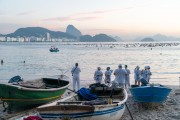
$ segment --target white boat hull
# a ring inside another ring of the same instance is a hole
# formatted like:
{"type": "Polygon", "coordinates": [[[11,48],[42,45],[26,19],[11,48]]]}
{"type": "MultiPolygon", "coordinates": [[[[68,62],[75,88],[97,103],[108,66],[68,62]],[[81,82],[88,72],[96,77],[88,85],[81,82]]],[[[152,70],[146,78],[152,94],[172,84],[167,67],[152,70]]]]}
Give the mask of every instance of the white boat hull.
{"type": "Polygon", "coordinates": [[[119,105],[115,107],[110,107],[106,108],[105,106],[100,106],[97,108],[95,108],[95,111],[91,112],[83,112],[80,110],[75,112],[71,111],[65,112],[65,110],[61,111],[49,111],[41,112],[41,116],[43,119],[44,120],[120,120],[120,118],[121,118],[123,114],[125,109],[125,105],[123,104],[121,105],[119,105]]]}
{"type": "MultiPolygon", "coordinates": [[[[125,108],[125,102],[126,102],[128,97],[127,93],[125,89],[121,89],[121,92],[116,96],[115,94],[113,97],[113,101],[108,103],[97,104],[85,104],[86,101],[78,101],[80,100],[77,94],[74,94],[58,101],[57,101],[44,105],[38,107],[37,110],[42,118],[44,120],[120,120],[124,112],[125,108]]],[[[107,95],[105,98],[102,96],[100,96],[103,102],[104,99],[105,101],[109,100],[109,97],[107,95]]]]}

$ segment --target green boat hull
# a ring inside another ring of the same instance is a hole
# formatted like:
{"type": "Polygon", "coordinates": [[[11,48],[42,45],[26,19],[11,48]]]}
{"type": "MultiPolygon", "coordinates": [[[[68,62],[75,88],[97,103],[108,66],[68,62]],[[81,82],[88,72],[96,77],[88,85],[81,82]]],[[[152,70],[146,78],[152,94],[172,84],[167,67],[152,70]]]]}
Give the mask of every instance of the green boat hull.
{"type": "Polygon", "coordinates": [[[59,82],[58,79],[50,79],[50,81],[51,82],[47,81],[50,78],[46,78],[45,77],[46,81],[46,86],[54,86],[55,87],[42,88],[44,89],[21,87],[23,86],[8,84],[0,84],[0,97],[2,101],[7,103],[9,107],[10,105],[12,109],[16,108],[32,106],[35,106],[44,104],[59,98],[64,94],[66,90],[69,85],[69,82],[67,81],[61,81],[61,83],[64,82],[64,84],[62,85],[56,85],[60,83],[59,82]],[[48,82],[48,85],[47,84],[48,82]]]}

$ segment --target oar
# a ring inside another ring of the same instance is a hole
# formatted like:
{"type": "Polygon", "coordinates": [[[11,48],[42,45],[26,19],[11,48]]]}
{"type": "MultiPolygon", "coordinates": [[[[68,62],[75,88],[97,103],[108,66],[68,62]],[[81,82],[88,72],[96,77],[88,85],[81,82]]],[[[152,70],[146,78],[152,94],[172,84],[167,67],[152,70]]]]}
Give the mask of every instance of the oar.
{"type": "Polygon", "coordinates": [[[130,111],[126,103],[125,101],[125,103],[126,107],[129,113],[132,120],[134,120],[130,111]]]}

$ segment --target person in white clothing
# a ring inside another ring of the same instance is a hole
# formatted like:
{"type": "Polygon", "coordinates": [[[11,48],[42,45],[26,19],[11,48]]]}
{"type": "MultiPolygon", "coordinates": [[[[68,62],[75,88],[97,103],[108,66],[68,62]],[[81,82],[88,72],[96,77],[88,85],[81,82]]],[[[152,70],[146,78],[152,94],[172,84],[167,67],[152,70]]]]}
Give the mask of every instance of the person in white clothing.
{"type": "Polygon", "coordinates": [[[102,82],[102,78],[103,74],[100,67],[97,67],[97,69],[94,74],[94,79],[96,82],[97,83],[101,83],[102,82]]]}
{"type": "Polygon", "coordinates": [[[135,85],[140,85],[141,74],[140,67],[138,66],[134,69],[134,73],[135,85]]]}
{"type": "Polygon", "coordinates": [[[150,80],[152,74],[150,70],[150,66],[147,66],[147,80],[148,84],[150,80]]]}
{"type": "Polygon", "coordinates": [[[73,67],[71,71],[73,78],[73,90],[76,91],[76,87],[77,85],[77,90],[81,89],[80,88],[80,73],[81,71],[79,67],[78,68],[78,63],[75,63],[75,67],[73,67]]]}
{"type": "Polygon", "coordinates": [[[130,87],[130,71],[127,67],[129,66],[125,65],[125,69],[127,73],[125,76],[125,88],[130,87]]]}
{"type": "Polygon", "coordinates": [[[118,69],[117,68],[114,72],[116,82],[120,85],[119,86],[124,88],[125,86],[125,77],[127,73],[123,68],[122,70],[122,66],[123,65],[119,64],[118,69]]]}
{"type": "Polygon", "coordinates": [[[105,83],[110,83],[111,82],[111,78],[112,70],[110,70],[110,66],[109,68],[108,66],[105,72],[105,83]]]}
{"type": "Polygon", "coordinates": [[[142,76],[147,82],[148,76],[148,66],[145,66],[143,71],[142,72],[142,76]]]}

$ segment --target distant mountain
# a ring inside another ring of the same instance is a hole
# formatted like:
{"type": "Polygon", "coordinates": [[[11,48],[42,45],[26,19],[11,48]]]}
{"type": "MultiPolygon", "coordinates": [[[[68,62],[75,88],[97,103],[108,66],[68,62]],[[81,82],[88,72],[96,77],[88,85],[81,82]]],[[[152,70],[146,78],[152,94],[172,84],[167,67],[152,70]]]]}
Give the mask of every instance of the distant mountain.
{"type": "Polygon", "coordinates": [[[123,42],[123,40],[118,36],[109,36],[111,37],[115,39],[115,40],[119,42],[123,42]]]}
{"type": "MultiPolygon", "coordinates": [[[[105,34],[98,34],[92,37],[93,36],[87,35],[82,35],[80,31],[72,25],[68,25],[66,31],[67,32],[55,31],[49,30],[45,28],[39,27],[31,27],[21,28],[17,29],[14,33],[11,33],[3,36],[12,37],[41,37],[41,38],[44,37],[46,38],[48,34],[46,33],[49,33],[50,37],[53,38],[63,38],[72,39],[82,42],[117,42],[117,40],[105,34]]],[[[120,39],[120,37],[117,38],[120,39]]]]}
{"type": "Polygon", "coordinates": [[[71,35],[76,36],[78,38],[82,35],[80,31],[72,25],[68,25],[66,29],[66,33],[70,34],[71,35]]]}
{"type": "Polygon", "coordinates": [[[145,38],[140,41],[142,42],[154,42],[154,39],[150,38],[145,38]]]}
{"type": "Polygon", "coordinates": [[[157,34],[152,37],[155,41],[160,41],[158,42],[163,41],[176,41],[180,40],[180,38],[176,38],[171,36],[166,36],[161,34],[157,34]]]}
{"type": "Polygon", "coordinates": [[[53,38],[63,38],[76,39],[76,37],[67,33],[58,31],[52,31],[45,28],[39,27],[29,27],[25,28],[21,28],[17,29],[14,33],[8,34],[5,36],[12,37],[19,37],[17,36],[22,37],[32,37],[30,36],[39,37],[45,37],[47,33],[49,33],[52,39],[53,38]]]}
{"type": "Polygon", "coordinates": [[[100,34],[93,36],[93,37],[89,35],[85,35],[80,37],[80,41],[83,42],[117,42],[114,38],[110,37],[105,34],[100,34]]]}

